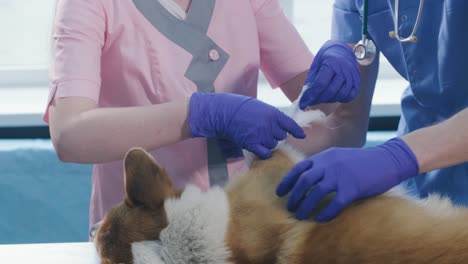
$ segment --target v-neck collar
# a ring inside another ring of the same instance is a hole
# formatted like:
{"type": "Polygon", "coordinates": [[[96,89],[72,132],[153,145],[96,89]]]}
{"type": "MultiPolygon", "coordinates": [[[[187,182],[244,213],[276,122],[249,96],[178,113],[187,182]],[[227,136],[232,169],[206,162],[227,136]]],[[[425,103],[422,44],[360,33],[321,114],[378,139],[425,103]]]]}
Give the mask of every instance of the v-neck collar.
{"type": "Polygon", "coordinates": [[[188,12],[192,3],[192,1],[190,1],[188,6],[187,9],[184,9],[181,5],[176,2],[176,0],[156,0],[159,1],[166,9],[166,10],[178,19],[180,20],[184,20],[187,18],[188,12]]]}
{"type": "MultiPolygon", "coordinates": [[[[158,4],[158,10],[165,16],[171,20],[174,21],[182,22],[183,23],[192,19],[189,18],[193,16],[193,10],[197,8],[194,8],[194,7],[198,2],[202,2],[200,0],[196,1],[195,0],[191,0],[191,1],[187,10],[188,11],[183,10],[183,8],[179,6],[182,10],[186,12],[186,16],[185,19],[182,20],[178,18],[170,12],[161,4],[159,0],[155,0],[154,2],[157,6],[158,4]]],[[[173,3],[177,5],[179,4],[175,3],[173,3]]],[[[174,0],[170,0],[172,1],[174,0]]]]}
{"type": "Polygon", "coordinates": [[[209,27],[216,4],[216,0],[192,0],[192,1],[187,11],[187,16],[184,21],[179,19],[173,15],[157,0],[132,0],[141,13],[152,23],[154,27],[170,31],[178,30],[182,30],[184,31],[188,29],[197,31],[202,34],[206,34],[209,27]]]}

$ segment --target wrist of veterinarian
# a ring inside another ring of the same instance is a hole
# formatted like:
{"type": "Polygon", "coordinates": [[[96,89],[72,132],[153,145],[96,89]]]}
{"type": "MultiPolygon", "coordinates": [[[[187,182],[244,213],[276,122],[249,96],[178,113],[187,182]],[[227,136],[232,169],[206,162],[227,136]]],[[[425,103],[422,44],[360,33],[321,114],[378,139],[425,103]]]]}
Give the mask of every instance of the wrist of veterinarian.
{"type": "Polygon", "coordinates": [[[418,130],[404,136],[402,138],[413,151],[418,161],[420,169],[419,173],[424,173],[429,171],[446,167],[468,161],[468,135],[466,132],[468,129],[468,107],[451,118],[439,124],[418,130]]]}

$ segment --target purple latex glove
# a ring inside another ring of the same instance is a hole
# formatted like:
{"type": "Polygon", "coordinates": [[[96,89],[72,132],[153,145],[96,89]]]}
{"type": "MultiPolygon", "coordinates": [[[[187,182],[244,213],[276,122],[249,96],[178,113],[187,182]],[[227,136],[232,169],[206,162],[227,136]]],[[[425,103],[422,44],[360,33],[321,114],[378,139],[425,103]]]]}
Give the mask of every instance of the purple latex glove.
{"type": "Polygon", "coordinates": [[[300,220],[308,218],[316,206],[328,193],[336,192],[336,196],[314,219],[319,222],[331,220],[347,206],[357,199],[363,198],[380,194],[390,189],[409,177],[416,176],[419,170],[418,164],[414,154],[403,140],[399,138],[394,138],[379,146],[359,149],[355,148],[333,148],[307,158],[296,165],[279,184],[276,191],[277,195],[284,196],[291,191],[287,206],[289,211],[296,212],[296,217],[300,220]]]}
{"type": "Polygon", "coordinates": [[[322,103],[345,102],[349,102],[357,96],[360,86],[360,74],[357,66],[357,62],[354,54],[351,48],[345,43],[338,41],[327,41],[321,48],[316,55],[307,76],[304,85],[308,86],[300,100],[299,107],[303,110],[309,106],[322,103]]]}
{"type": "Polygon", "coordinates": [[[189,114],[189,124],[192,136],[197,137],[218,138],[232,143],[232,145],[246,149],[263,159],[271,157],[272,154],[271,149],[275,148],[278,142],[286,138],[288,133],[297,138],[305,138],[305,134],[302,128],[292,119],[276,108],[254,98],[245,96],[227,93],[202,93],[196,92],[191,96],[189,114]]]}

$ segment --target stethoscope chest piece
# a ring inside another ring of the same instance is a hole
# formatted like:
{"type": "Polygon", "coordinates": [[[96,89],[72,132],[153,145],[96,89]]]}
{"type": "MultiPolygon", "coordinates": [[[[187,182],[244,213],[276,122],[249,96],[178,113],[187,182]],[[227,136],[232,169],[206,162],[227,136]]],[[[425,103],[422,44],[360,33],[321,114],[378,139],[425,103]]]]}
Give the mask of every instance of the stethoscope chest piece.
{"type": "MultiPolygon", "coordinates": [[[[369,36],[367,28],[368,14],[368,4],[369,0],[363,0],[363,6],[362,29],[362,39],[355,45],[354,50],[354,54],[359,64],[363,66],[367,66],[373,63],[375,59],[377,54],[377,50],[374,42],[367,37],[369,36]]],[[[398,26],[399,11],[399,0],[395,0],[395,6],[394,31],[389,32],[389,36],[396,39],[401,42],[417,42],[416,32],[419,26],[423,7],[424,5],[424,0],[420,0],[418,11],[415,24],[411,33],[408,37],[404,38],[400,36],[398,31],[399,25],[398,26]]]]}
{"type": "Polygon", "coordinates": [[[368,39],[364,36],[362,40],[361,40],[355,45],[354,50],[354,54],[357,59],[358,63],[363,66],[367,66],[373,63],[376,57],[377,51],[376,47],[373,41],[369,39],[368,39]]]}
{"type": "Polygon", "coordinates": [[[375,45],[373,41],[369,38],[367,27],[368,13],[368,0],[364,0],[363,5],[362,29],[362,38],[355,46],[353,50],[358,63],[362,66],[367,66],[373,63],[375,59],[377,54],[377,50],[375,45]]]}

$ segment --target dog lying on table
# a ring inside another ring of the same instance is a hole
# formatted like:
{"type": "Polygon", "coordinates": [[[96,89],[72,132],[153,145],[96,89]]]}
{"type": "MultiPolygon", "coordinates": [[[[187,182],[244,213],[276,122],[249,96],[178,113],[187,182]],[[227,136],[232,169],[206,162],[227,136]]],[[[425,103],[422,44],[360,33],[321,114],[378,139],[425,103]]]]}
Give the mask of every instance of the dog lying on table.
{"type": "MultiPolygon", "coordinates": [[[[123,202],[107,213],[96,234],[95,243],[103,264],[116,263],[160,263],[173,264],[204,263],[260,264],[275,263],[279,264],[352,263],[384,264],[409,263],[466,263],[468,259],[468,209],[454,206],[447,200],[434,195],[424,200],[414,200],[396,188],[382,195],[355,202],[332,221],[325,223],[317,223],[313,221],[298,221],[286,208],[287,197],[278,198],[275,193],[276,186],[292,167],[305,157],[287,144],[283,144],[268,160],[253,159],[247,172],[234,180],[223,189],[216,187],[205,193],[190,185],[183,190],[174,189],[170,177],[145,150],[137,148],[129,150],[124,161],[126,196],[123,202]]],[[[317,118],[317,113],[309,111],[300,114],[298,123],[305,124],[317,118]]]]}

